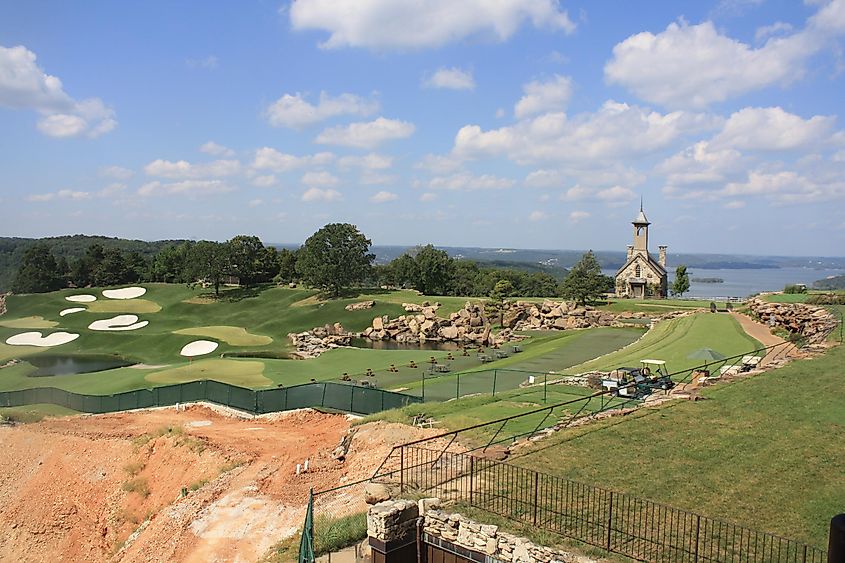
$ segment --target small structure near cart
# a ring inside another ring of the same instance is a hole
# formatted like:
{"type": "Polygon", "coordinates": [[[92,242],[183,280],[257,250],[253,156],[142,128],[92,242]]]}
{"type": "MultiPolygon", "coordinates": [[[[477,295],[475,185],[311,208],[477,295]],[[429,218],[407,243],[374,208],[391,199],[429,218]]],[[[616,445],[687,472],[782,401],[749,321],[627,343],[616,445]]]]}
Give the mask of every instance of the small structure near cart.
{"type": "Polygon", "coordinates": [[[610,391],[613,396],[635,399],[642,399],[651,394],[656,390],[668,390],[674,387],[674,383],[671,379],[666,368],[666,362],[662,360],[643,359],[639,368],[628,367],[621,367],[609,373],[602,381],[602,388],[610,391]]]}

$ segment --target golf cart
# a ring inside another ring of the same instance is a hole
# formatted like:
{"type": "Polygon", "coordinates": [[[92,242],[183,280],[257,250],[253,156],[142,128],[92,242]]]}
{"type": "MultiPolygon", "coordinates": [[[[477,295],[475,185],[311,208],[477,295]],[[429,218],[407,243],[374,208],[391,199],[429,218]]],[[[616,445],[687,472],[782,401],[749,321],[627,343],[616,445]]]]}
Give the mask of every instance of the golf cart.
{"type": "Polygon", "coordinates": [[[628,398],[641,399],[658,389],[665,390],[671,389],[674,385],[665,366],[666,362],[662,360],[645,359],[640,362],[641,366],[637,368],[627,367],[621,367],[609,373],[607,377],[602,380],[602,387],[611,391],[612,395],[628,398]]]}

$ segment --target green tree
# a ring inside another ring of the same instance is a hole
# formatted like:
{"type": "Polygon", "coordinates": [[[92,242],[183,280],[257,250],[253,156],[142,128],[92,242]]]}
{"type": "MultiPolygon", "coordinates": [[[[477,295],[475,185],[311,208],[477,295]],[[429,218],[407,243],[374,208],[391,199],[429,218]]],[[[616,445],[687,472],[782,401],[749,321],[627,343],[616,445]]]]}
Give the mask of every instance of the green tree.
{"type": "Polygon", "coordinates": [[[94,271],[94,283],[98,286],[103,286],[118,285],[124,283],[127,277],[127,265],[123,254],[119,248],[109,248],[104,250],[102,258],[94,271]]]}
{"type": "Polygon", "coordinates": [[[230,267],[229,244],[210,241],[199,241],[190,248],[187,264],[187,273],[191,282],[206,282],[214,287],[215,295],[219,297],[219,288],[223,277],[228,274],[230,267]]]}
{"type": "Polygon", "coordinates": [[[353,225],[345,223],[333,223],[325,226],[308,238],[298,252],[296,268],[306,282],[333,297],[339,296],[343,290],[366,279],[375,256],[369,253],[371,242],[353,225]]]}
{"type": "Polygon", "coordinates": [[[188,259],[192,243],[188,242],[184,242],[179,244],[171,244],[164,247],[156,254],[151,267],[152,272],[151,276],[154,281],[169,283],[185,283],[191,281],[187,275],[188,265],[188,259]]]}
{"type": "Polygon", "coordinates": [[[453,270],[451,289],[449,295],[471,296],[482,295],[478,288],[481,275],[481,271],[477,263],[471,260],[455,260],[453,270]]]}
{"type": "Polygon", "coordinates": [[[562,283],[561,293],[565,298],[573,300],[583,305],[601,298],[605,292],[609,290],[613,282],[612,278],[601,273],[601,268],[591,249],[574,265],[562,283]]]}
{"type": "Polygon", "coordinates": [[[545,272],[536,272],[526,276],[521,284],[518,292],[520,296],[541,297],[550,297],[557,296],[559,292],[558,281],[552,275],[545,272]]]}
{"type": "Polygon", "coordinates": [[[298,251],[293,251],[283,248],[277,252],[277,258],[276,256],[278,271],[276,276],[280,282],[289,282],[297,279],[296,264],[298,251]]]}
{"type": "Polygon", "coordinates": [[[231,266],[231,273],[239,277],[239,283],[243,286],[248,287],[254,283],[261,275],[263,267],[262,260],[265,255],[265,247],[257,236],[238,235],[228,242],[230,254],[231,266]]]}
{"type": "Polygon", "coordinates": [[[23,254],[20,266],[12,285],[12,290],[17,293],[37,293],[53,291],[62,287],[62,281],[56,260],[49,247],[45,244],[37,243],[28,248],[23,254]]]}
{"type": "Polygon", "coordinates": [[[690,289],[690,283],[687,271],[687,267],[684,265],[679,265],[676,269],[675,276],[672,287],[672,293],[677,296],[681,297],[690,289]]]}
{"type": "Polygon", "coordinates": [[[406,253],[393,260],[390,264],[390,272],[394,285],[403,287],[414,286],[418,276],[417,271],[417,264],[413,256],[406,253]]]}
{"type": "Polygon", "coordinates": [[[415,267],[413,274],[412,286],[424,294],[429,295],[443,295],[448,293],[454,268],[453,261],[445,251],[436,249],[433,245],[429,244],[419,249],[414,257],[415,267]]]}
{"type": "Polygon", "coordinates": [[[490,299],[485,305],[487,311],[498,316],[499,320],[499,325],[503,326],[503,315],[508,306],[507,297],[514,295],[515,291],[514,285],[508,280],[498,280],[489,295],[490,299]]]}

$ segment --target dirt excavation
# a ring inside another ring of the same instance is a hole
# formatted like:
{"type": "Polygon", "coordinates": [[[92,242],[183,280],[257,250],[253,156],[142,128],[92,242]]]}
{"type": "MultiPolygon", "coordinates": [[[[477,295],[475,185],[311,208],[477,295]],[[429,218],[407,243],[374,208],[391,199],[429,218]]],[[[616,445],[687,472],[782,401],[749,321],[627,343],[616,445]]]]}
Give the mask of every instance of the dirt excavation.
{"type": "Polygon", "coordinates": [[[309,489],[322,490],[370,476],[394,445],[436,432],[377,422],[357,428],[343,462],[331,455],[351,427],[349,417],[303,410],[248,419],[203,405],[190,405],[177,411],[173,408],[49,419],[34,424],[0,427],[0,562],[83,561],[137,562],[166,561],[197,562],[232,561],[254,562],[262,558],[274,544],[298,532],[302,524],[309,489]],[[308,459],[308,471],[296,475],[296,466],[308,459]]]}

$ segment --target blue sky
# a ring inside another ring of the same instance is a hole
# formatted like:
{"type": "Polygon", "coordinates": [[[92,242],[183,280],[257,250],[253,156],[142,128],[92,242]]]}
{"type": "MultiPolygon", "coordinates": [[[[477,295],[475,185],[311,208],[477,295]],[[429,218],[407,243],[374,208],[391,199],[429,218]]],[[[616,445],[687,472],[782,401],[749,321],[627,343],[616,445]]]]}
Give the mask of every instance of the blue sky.
{"type": "Polygon", "coordinates": [[[266,242],[300,242],[326,222],[353,222],[377,244],[419,244],[566,249],[625,249],[641,196],[652,225],[652,241],[683,252],[840,255],[845,241],[845,41],[845,0],[669,2],[577,2],[546,0],[425,0],[300,0],[289,2],[3,2],[0,6],[0,205],[3,209],[2,236],[41,236],[81,233],[149,239],[198,238],[224,240],[241,233],[256,234],[266,242]]]}

